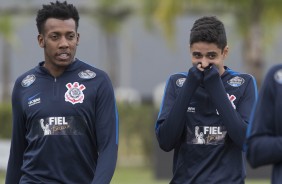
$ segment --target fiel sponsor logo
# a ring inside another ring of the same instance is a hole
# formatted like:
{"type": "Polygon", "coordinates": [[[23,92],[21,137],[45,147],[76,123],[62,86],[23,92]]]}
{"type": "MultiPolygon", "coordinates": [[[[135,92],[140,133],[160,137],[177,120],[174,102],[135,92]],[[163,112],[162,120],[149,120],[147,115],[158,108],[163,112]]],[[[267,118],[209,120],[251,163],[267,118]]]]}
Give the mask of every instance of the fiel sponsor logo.
{"type": "Polygon", "coordinates": [[[203,128],[203,132],[204,134],[208,134],[215,135],[222,134],[221,127],[211,126],[204,126],[203,128]]]}
{"type": "Polygon", "coordinates": [[[46,119],[40,119],[40,125],[45,136],[46,135],[52,135],[56,133],[57,132],[63,131],[69,128],[70,127],[68,122],[67,122],[65,117],[50,117],[46,119]]]}
{"type": "Polygon", "coordinates": [[[49,125],[68,125],[68,123],[65,118],[66,117],[49,117],[48,122],[49,125]]]}
{"type": "Polygon", "coordinates": [[[188,139],[188,142],[186,143],[199,144],[205,144],[214,145],[223,144],[227,131],[221,126],[195,126],[195,137],[191,140],[188,139]]]}

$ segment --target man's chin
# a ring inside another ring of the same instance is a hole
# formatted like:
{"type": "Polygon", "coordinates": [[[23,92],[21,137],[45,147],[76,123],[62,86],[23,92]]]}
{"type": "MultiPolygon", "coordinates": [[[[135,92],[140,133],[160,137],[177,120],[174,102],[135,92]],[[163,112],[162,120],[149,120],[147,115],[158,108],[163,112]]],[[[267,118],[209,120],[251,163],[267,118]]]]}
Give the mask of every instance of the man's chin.
{"type": "Polygon", "coordinates": [[[74,61],[69,59],[67,60],[57,60],[56,64],[57,62],[57,65],[64,66],[68,66],[69,65],[74,61]]]}

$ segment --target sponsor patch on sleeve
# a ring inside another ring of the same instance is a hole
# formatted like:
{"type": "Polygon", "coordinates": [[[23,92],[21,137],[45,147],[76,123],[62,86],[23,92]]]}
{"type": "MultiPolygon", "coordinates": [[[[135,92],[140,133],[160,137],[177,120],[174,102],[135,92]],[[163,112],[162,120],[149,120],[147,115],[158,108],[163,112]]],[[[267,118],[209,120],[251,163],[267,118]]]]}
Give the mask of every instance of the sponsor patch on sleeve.
{"type": "Polygon", "coordinates": [[[96,75],[96,73],[90,70],[85,70],[83,71],[82,71],[79,73],[78,74],[79,77],[83,79],[91,79],[95,77],[96,75]]]}
{"type": "Polygon", "coordinates": [[[31,74],[32,75],[28,75],[22,80],[21,84],[23,87],[27,87],[31,85],[33,82],[34,84],[34,82],[36,79],[35,75],[31,74]]]}
{"type": "Polygon", "coordinates": [[[274,75],[274,78],[277,83],[282,84],[282,69],[281,69],[277,71],[276,71],[274,75]]]}
{"type": "Polygon", "coordinates": [[[176,82],[176,84],[178,87],[182,87],[186,79],[187,78],[179,78],[176,82]]]}
{"type": "Polygon", "coordinates": [[[228,84],[233,87],[238,87],[242,85],[245,81],[244,78],[237,76],[235,77],[234,77],[227,81],[228,84]]]}

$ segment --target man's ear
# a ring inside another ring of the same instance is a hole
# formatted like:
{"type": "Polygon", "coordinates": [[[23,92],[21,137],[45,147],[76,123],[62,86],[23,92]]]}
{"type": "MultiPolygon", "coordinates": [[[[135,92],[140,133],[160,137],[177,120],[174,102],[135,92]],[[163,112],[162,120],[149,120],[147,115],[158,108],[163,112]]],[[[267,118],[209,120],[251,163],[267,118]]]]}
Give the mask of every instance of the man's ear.
{"type": "Polygon", "coordinates": [[[80,35],[81,34],[77,33],[77,41],[76,45],[78,46],[79,45],[80,35]]]}
{"type": "Polygon", "coordinates": [[[228,44],[227,47],[226,45],[223,51],[224,60],[228,55],[229,51],[229,49],[228,44]]]}
{"type": "Polygon", "coordinates": [[[42,34],[40,34],[37,36],[38,42],[40,47],[43,48],[45,47],[45,43],[44,38],[42,34]]]}

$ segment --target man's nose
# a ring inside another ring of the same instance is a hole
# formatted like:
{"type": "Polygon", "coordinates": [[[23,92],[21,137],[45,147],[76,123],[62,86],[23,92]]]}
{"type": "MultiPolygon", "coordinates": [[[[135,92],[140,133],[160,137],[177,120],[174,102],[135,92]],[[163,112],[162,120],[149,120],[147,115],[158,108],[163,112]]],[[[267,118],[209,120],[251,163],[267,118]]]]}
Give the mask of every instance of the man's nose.
{"type": "Polygon", "coordinates": [[[205,57],[204,56],[201,60],[202,68],[204,68],[208,67],[210,63],[209,64],[209,60],[205,57]]]}
{"type": "Polygon", "coordinates": [[[59,44],[59,48],[68,48],[69,44],[67,39],[65,39],[67,38],[63,36],[60,40],[59,44]]]}

